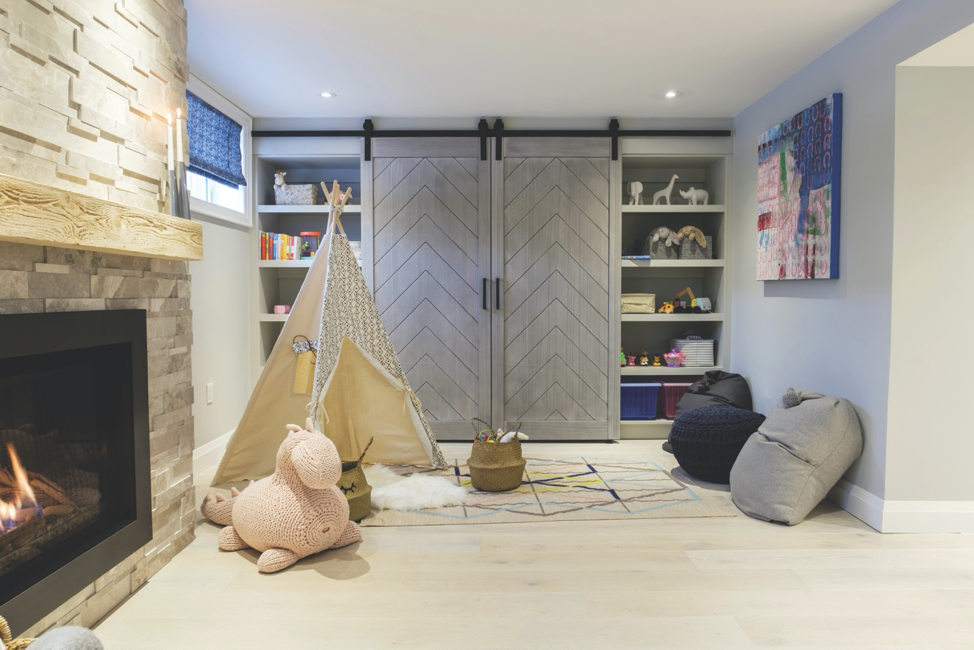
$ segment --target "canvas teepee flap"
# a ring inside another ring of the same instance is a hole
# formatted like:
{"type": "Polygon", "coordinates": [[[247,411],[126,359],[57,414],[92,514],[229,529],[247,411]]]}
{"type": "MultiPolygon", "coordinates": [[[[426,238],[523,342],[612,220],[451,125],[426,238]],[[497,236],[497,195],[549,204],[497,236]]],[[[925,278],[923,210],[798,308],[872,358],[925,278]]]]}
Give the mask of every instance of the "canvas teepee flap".
{"type": "Polygon", "coordinates": [[[310,407],[320,429],[341,449],[349,448],[347,459],[357,458],[362,450],[352,453],[361,440],[375,436],[376,442],[365,460],[372,462],[445,466],[445,461],[406,377],[345,235],[335,233],[341,206],[334,205],[326,234],[281,334],[270,355],[239,424],[230,441],[212,484],[261,478],[274,472],[276,452],[287,433],[286,424],[304,422],[310,407]],[[296,337],[317,343],[313,390],[311,395],[294,391],[299,358],[292,345],[296,337]],[[376,410],[380,403],[399,405],[376,410]],[[326,412],[334,427],[324,422],[326,412]]]}
{"type": "MultiPolygon", "coordinates": [[[[415,395],[410,388],[404,372],[353,254],[345,236],[332,233],[329,237],[329,260],[324,292],[324,304],[321,315],[321,336],[315,375],[312,415],[337,446],[339,442],[329,433],[321,406],[328,396],[326,389],[338,364],[344,342],[347,338],[377,367],[381,368],[398,383],[408,401],[405,407],[412,425],[410,434],[418,437],[427,456],[426,463],[438,468],[445,466],[445,461],[415,395]]],[[[367,461],[395,464],[412,464],[393,458],[379,460],[378,450],[382,448],[382,435],[376,435],[376,449],[369,452],[367,461]]],[[[374,418],[392,417],[385,413],[373,413],[374,418]]]]}
{"type": "Polygon", "coordinates": [[[422,428],[409,390],[376,361],[345,336],[342,342],[337,362],[322,391],[322,400],[318,408],[319,429],[333,441],[342,459],[351,460],[365,456],[364,462],[391,464],[428,465],[433,450],[428,438],[417,434],[422,428]]]}

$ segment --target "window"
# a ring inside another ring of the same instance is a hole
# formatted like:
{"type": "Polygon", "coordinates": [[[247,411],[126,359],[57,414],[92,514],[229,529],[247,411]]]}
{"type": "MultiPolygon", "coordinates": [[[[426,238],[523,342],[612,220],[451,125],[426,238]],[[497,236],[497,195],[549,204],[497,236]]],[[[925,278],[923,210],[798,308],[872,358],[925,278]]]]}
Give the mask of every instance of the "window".
{"type": "Polygon", "coordinates": [[[250,210],[250,189],[247,184],[250,173],[250,138],[251,118],[232,103],[196,78],[191,76],[187,92],[189,111],[187,122],[190,162],[187,172],[187,184],[191,198],[191,211],[197,213],[248,226],[253,225],[250,210]]]}
{"type": "Polygon", "coordinates": [[[192,171],[187,171],[187,184],[192,198],[197,199],[240,213],[245,213],[245,198],[246,186],[239,186],[235,189],[219,183],[192,171]]]}

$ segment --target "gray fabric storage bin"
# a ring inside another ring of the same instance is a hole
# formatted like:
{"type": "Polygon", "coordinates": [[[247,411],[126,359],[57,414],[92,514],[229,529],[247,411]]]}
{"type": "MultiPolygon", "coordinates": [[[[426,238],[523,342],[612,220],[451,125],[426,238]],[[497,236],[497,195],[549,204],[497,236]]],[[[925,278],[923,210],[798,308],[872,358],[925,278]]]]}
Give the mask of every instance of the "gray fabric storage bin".
{"type": "Polygon", "coordinates": [[[707,245],[706,248],[701,247],[697,242],[689,238],[685,237],[680,244],[679,259],[690,260],[713,259],[713,238],[709,235],[705,237],[707,245]]]}
{"type": "Polygon", "coordinates": [[[667,246],[664,241],[659,241],[657,242],[650,242],[649,253],[652,257],[653,260],[675,260],[679,259],[679,246],[667,246]]]}
{"type": "Polygon", "coordinates": [[[653,229],[645,239],[641,253],[651,255],[653,260],[675,260],[679,259],[679,244],[675,244],[675,232],[665,227],[658,227],[653,229]],[[659,231],[670,231],[674,237],[674,244],[667,246],[666,243],[667,237],[662,237],[654,243],[653,238],[659,231]]]}

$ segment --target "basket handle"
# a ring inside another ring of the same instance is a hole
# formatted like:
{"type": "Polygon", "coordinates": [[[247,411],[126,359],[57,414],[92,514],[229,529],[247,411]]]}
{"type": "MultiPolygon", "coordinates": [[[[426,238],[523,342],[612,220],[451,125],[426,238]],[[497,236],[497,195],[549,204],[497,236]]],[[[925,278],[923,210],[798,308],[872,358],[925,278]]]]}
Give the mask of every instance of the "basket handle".
{"type": "Polygon", "coordinates": [[[4,647],[11,643],[12,639],[11,631],[7,622],[4,617],[0,616],[0,641],[2,641],[4,647]]]}
{"type": "Polygon", "coordinates": [[[471,424],[475,433],[475,437],[480,434],[483,427],[478,428],[478,422],[486,426],[487,429],[493,430],[491,424],[484,420],[478,417],[471,418],[471,424]]]}
{"type": "Polygon", "coordinates": [[[362,464],[361,463],[368,450],[373,443],[374,441],[374,437],[372,437],[368,442],[365,447],[357,462],[358,464],[362,464]]]}

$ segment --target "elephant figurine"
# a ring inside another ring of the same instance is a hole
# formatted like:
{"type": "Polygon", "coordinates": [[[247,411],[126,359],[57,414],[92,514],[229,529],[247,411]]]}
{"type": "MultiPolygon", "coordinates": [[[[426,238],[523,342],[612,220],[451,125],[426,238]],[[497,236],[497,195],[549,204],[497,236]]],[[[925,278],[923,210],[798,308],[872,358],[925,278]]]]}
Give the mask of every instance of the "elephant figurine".
{"type": "Polygon", "coordinates": [[[643,183],[636,181],[629,183],[629,192],[630,196],[629,205],[638,205],[642,203],[643,183]]]}

